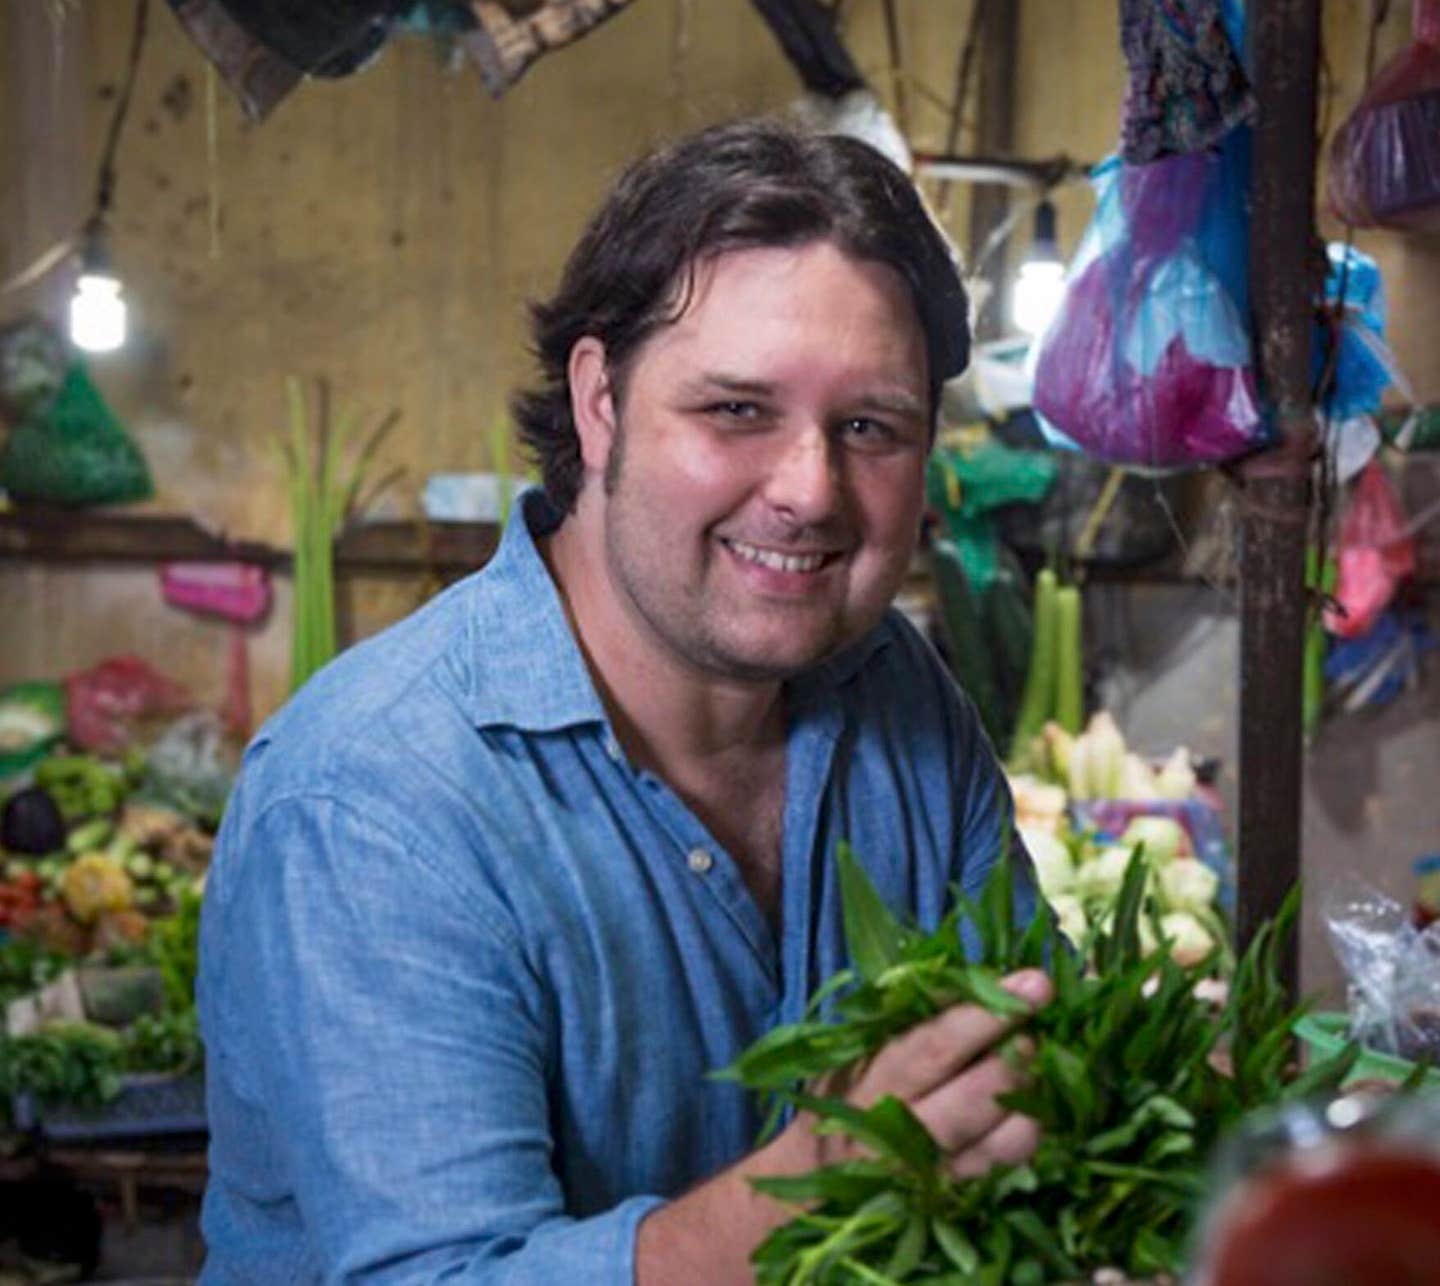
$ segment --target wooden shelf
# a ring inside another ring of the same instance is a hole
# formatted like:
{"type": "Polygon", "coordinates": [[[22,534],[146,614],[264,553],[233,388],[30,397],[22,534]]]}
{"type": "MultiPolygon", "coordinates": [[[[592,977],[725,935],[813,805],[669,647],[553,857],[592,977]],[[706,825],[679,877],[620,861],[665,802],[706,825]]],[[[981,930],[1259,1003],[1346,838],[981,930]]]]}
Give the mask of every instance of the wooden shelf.
{"type": "MultiPolygon", "coordinates": [[[[291,561],[291,551],[260,542],[232,541],[204,530],[188,517],[175,515],[129,514],[28,506],[0,515],[0,559],[65,563],[114,562],[124,563],[241,561],[285,572],[291,561]]],[[[432,572],[457,576],[480,567],[495,553],[501,529],[493,523],[382,521],[355,525],[343,533],[336,546],[336,570],[353,573],[399,573],[432,572]]]]}

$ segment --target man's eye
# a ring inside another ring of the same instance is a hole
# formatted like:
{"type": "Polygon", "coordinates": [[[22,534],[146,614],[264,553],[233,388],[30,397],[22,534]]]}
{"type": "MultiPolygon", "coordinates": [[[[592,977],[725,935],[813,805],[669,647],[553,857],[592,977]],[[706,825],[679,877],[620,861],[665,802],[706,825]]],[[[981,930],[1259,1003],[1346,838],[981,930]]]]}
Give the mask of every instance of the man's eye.
{"type": "Polygon", "coordinates": [[[886,423],[867,417],[852,417],[842,421],[841,429],[848,438],[868,446],[888,445],[897,441],[899,436],[893,427],[886,423]]]}
{"type": "Polygon", "coordinates": [[[752,402],[728,400],[712,404],[706,408],[707,414],[736,421],[755,421],[761,416],[761,408],[752,402]]]}

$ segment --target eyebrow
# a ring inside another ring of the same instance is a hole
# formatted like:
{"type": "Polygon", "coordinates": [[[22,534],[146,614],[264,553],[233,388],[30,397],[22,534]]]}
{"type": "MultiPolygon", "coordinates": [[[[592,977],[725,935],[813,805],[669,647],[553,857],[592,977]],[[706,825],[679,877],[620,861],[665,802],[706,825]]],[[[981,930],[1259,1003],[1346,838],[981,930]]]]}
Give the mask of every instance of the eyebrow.
{"type": "MultiPolygon", "coordinates": [[[[729,393],[760,397],[773,397],[777,386],[767,381],[751,379],[719,372],[705,372],[683,386],[689,396],[717,390],[729,393]]],[[[907,392],[898,390],[893,392],[878,392],[865,394],[855,400],[855,405],[862,409],[871,409],[902,416],[922,418],[926,415],[923,400],[907,392]]]]}

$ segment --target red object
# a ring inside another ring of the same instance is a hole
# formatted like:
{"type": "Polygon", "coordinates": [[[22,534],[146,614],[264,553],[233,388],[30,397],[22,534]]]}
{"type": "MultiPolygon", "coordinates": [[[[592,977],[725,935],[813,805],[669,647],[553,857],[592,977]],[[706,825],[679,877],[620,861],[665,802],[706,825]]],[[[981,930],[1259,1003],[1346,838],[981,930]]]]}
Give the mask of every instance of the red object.
{"type": "Polygon", "coordinates": [[[193,705],[187,690],[133,655],[122,655],[106,659],[90,669],[65,676],[69,739],[85,750],[101,753],[119,753],[129,744],[134,723],[185,711],[193,705]]]}
{"type": "Polygon", "coordinates": [[[1414,535],[1406,535],[1407,519],[1381,462],[1373,458],[1363,471],[1342,524],[1337,558],[1338,576],[1334,598],[1339,607],[1327,607],[1324,616],[1324,629],[1341,638],[1355,638],[1368,634],[1394,594],[1400,582],[1414,573],[1416,558],[1414,535]]]}
{"type": "Polygon", "coordinates": [[[1231,1194],[1234,1213],[1219,1234],[1221,1243],[1206,1281],[1212,1286],[1433,1286],[1440,1278],[1440,1161],[1417,1152],[1388,1149],[1381,1143],[1330,1146],[1318,1154],[1296,1157],[1256,1176],[1231,1194]]]}
{"type": "Polygon", "coordinates": [[[1336,214],[1345,221],[1362,227],[1379,225],[1434,230],[1440,227],[1440,0],[1415,0],[1412,16],[1412,41],[1379,70],[1362,100],[1336,131],[1331,147],[1328,180],[1329,200],[1336,214]]]}

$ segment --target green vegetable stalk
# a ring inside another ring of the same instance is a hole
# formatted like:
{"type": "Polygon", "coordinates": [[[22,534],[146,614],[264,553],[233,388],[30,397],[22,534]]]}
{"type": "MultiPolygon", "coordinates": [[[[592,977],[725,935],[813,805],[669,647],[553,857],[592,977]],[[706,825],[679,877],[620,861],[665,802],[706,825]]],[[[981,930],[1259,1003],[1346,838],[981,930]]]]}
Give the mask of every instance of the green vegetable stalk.
{"type": "Polygon", "coordinates": [[[1056,641],[1055,720],[1071,736],[1080,734],[1083,721],[1083,686],[1081,630],[1082,623],[1080,591],[1075,585],[1059,587],[1055,595],[1056,641]]]}
{"type": "MultiPolygon", "coordinates": [[[[354,432],[353,417],[346,416],[331,425],[328,383],[319,381],[317,427],[311,434],[300,380],[288,378],[289,437],[276,443],[287,480],[295,548],[293,568],[294,598],[290,681],[292,693],[337,653],[334,582],[334,542],[352,511],[360,506],[360,488],[377,448],[399,417],[392,411],[369,436],[355,454],[346,477],[342,478],[342,458],[354,432]]],[[[371,498],[398,475],[392,471],[370,493],[371,498]]]]}
{"type": "MultiPolygon", "coordinates": [[[[1326,634],[1322,623],[1319,602],[1312,607],[1305,634],[1302,677],[1302,723],[1305,739],[1312,739],[1319,726],[1324,702],[1325,686],[1323,669],[1326,650],[1326,634]]],[[[1307,587],[1319,589],[1324,596],[1334,594],[1339,570],[1333,556],[1326,559],[1323,569],[1317,569],[1318,555],[1314,548],[1307,549],[1306,575],[1307,587]]]]}
{"type": "Polygon", "coordinates": [[[1278,972],[1278,947],[1293,930],[1299,899],[1292,893],[1276,921],[1262,929],[1237,967],[1228,1003],[1218,1015],[1194,995],[1196,981],[1212,972],[1214,957],[1185,968],[1167,956],[1142,957],[1141,923],[1165,938],[1156,909],[1146,898],[1144,862],[1130,863],[1110,928],[1093,940],[1096,969],[1087,973],[1042,915],[1023,929],[1015,923],[1010,862],[1002,860],[976,903],[957,892],[955,908],[931,934],[900,923],[883,905],[853,857],[843,847],[840,856],[846,932],[853,964],[818,991],[803,1022],[769,1032],[721,1074],[786,1105],[814,1112],[822,1131],[848,1134],[870,1154],[799,1176],[756,1180],[757,1188],[794,1208],[794,1218],[763,1241],[752,1257],[761,1286],[1074,1282],[1105,1266],[1141,1277],[1180,1269],[1209,1151],[1216,1140],[1252,1108],[1338,1086],[1359,1053],[1354,1047],[1287,1084],[1293,1018],[1278,972]],[[1028,1084],[1001,1101],[1040,1122],[1043,1140],[1029,1164],[997,1168],[978,1180],[951,1179],[937,1145],[905,1104],[890,1096],[863,1110],[807,1091],[818,1076],[874,1054],[890,1038],[962,1000],[1008,1015],[1025,1008],[998,984],[1004,974],[1049,960],[1056,998],[1026,1024],[1035,1048],[1028,1084]],[[966,959],[959,941],[962,920],[972,924],[981,947],[975,960],[966,959]],[[1234,1073],[1216,1070],[1220,1051],[1227,1051],[1234,1073]],[[826,1004],[834,1008],[833,1022],[817,1017],[826,1004]]]}
{"type": "Polygon", "coordinates": [[[1055,572],[1047,566],[1038,573],[1035,580],[1033,640],[1028,671],[1010,749],[1011,760],[1025,752],[1051,715],[1055,700],[1057,630],[1056,599],[1058,584],[1055,572]]]}

